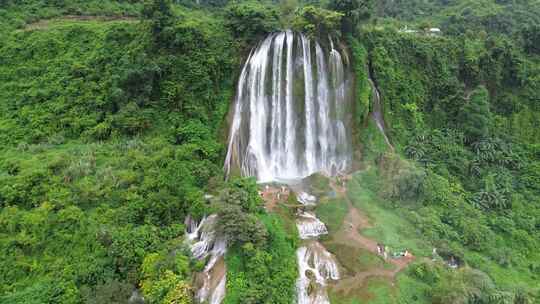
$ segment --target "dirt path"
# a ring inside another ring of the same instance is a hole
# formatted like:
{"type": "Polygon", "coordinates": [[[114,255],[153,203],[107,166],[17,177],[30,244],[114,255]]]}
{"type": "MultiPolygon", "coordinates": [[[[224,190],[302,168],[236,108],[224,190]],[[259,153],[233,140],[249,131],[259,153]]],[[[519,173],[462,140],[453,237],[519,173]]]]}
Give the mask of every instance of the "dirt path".
{"type": "Polygon", "coordinates": [[[281,193],[280,188],[269,187],[268,189],[261,190],[261,196],[265,203],[265,206],[266,210],[270,212],[273,211],[276,206],[281,203],[281,204],[285,204],[287,201],[289,194],[288,192],[284,193],[281,193]]]}
{"type": "Polygon", "coordinates": [[[57,18],[39,20],[35,22],[27,24],[21,31],[43,30],[48,28],[56,22],[61,21],[72,21],[79,22],[96,21],[107,22],[116,21],[135,22],[139,20],[138,18],[126,16],[89,16],[69,15],[65,15],[57,18]]]}
{"type": "MultiPolygon", "coordinates": [[[[349,208],[349,212],[344,221],[339,231],[334,236],[332,242],[365,250],[377,255],[377,242],[360,234],[360,230],[372,227],[367,217],[354,207],[344,188],[337,185],[333,181],[329,184],[333,189],[345,199],[349,208]]],[[[334,287],[334,291],[346,294],[350,292],[353,288],[363,286],[368,278],[373,277],[384,277],[393,281],[398,273],[405,268],[414,260],[414,256],[395,259],[390,258],[385,261],[393,265],[393,269],[386,269],[378,267],[365,271],[357,273],[353,276],[347,277],[337,282],[334,287]]]]}

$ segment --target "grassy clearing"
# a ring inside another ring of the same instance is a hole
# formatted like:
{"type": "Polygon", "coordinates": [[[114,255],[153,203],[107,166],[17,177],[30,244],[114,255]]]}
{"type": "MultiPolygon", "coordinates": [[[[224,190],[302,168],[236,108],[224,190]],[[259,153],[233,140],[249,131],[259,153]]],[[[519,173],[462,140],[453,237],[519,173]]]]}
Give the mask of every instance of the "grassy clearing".
{"type": "Polygon", "coordinates": [[[392,210],[385,208],[384,203],[375,193],[378,178],[374,169],[367,170],[355,174],[353,179],[348,183],[348,193],[353,205],[361,210],[370,218],[373,227],[363,230],[362,234],[379,241],[390,247],[391,250],[402,250],[406,248],[412,251],[415,256],[428,256],[431,252],[431,246],[422,240],[410,223],[401,216],[392,210]]]}
{"type": "Polygon", "coordinates": [[[393,265],[385,263],[382,258],[366,250],[345,245],[328,242],[323,245],[331,252],[334,253],[340,265],[350,274],[368,271],[375,268],[391,268],[393,265]]]}
{"type": "Polygon", "coordinates": [[[316,173],[306,178],[305,182],[309,185],[309,192],[314,195],[318,197],[324,197],[329,195],[329,193],[333,192],[330,186],[330,182],[329,178],[323,175],[319,174],[316,173]]]}
{"type": "Polygon", "coordinates": [[[317,207],[316,212],[318,218],[325,223],[329,231],[330,236],[335,233],[339,230],[343,223],[344,219],[348,212],[348,207],[346,201],[337,197],[332,199],[327,199],[321,200],[317,207]]]}
{"type": "Polygon", "coordinates": [[[331,303],[336,304],[406,304],[426,304],[430,303],[427,294],[431,286],[419,281],[412,277],[407,272],[403,272],[397,275],[395,283],[386,278],[376,277],[369,278],[366,283],[353,287],[346,293],[339,293],[331,290],[329,293],[331,303]]]}
{"type": "MultiPolygon", "coordinates": [[[[528,271],[520,267],[504,267],[499,265],[494,261],[478,253],[467,250],[465,252],[465,258],[471,267],[479,269],[488,274],[493,281],[498,285],[504,288],[513,288],[516,282],[521,282],[523,286],[527,285],[540,290],[540,282],[536,276],[528,271]]],[[[532,266],[532,261],[537,259],[530,259],[532,266]]]]}
{"type": "Polygon", "coordinates": [[[361,131],[360,137],[360,141],[363,147],[363,158],[366,163],[372,162],[381,154],[388,150],[389,148],[382,134],[376,125],[375,121],[372,119],[367,119],[367,127],[361,131]]]}
{"type": "Polygon", "coordinates": [[[298,236],[298,232],[296,224],[296,218],[295,213],[293,209],[288,207],[281,204],[278,204],[274,210],[274,212],[278,214],[282,221],[283,226],[288,235],[294,236],[298,236]]]}
{"type": "Polygon", "coordinates": [[[367,282],[362,286],[351,290],[346,294],[330,292],[330,302],[336,304],[363,304],[367,303],[372,304],[390,304],[399,303],[397,291],[392,282],[385,278],[374,277],[367,280],[367,282]]]}
{"type": "Polygon", "coordinates": [[[392,283],[385,279],[379,278],[373,278],[368,281],[367,288],[368,293],[371,297],[368,303],[373,304],[397,303],[397,292],[392,283]]]}
{"type": "Polygon", "coordinates": [[[330,295],[331,303],[338,304],[414,304],[425,304],[429,303],[425,297],[424,292],[427,287],[405,275],[400,275],[396,284],[385,278],[375,277],[368,279],[367,283],[345,295],[331,292],[330,295]]]}
{"type": "Polygon", "coordinates": [[[426,304],[430,303],[426,293],[430,290],[430,286],[411,277],[406,272],[398,274],[397,279],[397,287],[399,291],[399,303],[403,303],[426,304]]]}
{"type": "MultiPolygon", "coordinates": [[[[429,256],[432,248],[427,240],[414,229],[413,225],[399,213],[409,212],[406,207],[392,207],[391,203],[383,200],[377,194],[382,184],[375,168],[369,168],[364,171],[356,173],[353,179],[348,185],[349,194],[354,206],[361,210],[369,217],[373,227],[361,231],[365,235],[389,245],[391,252],[408,248],[419,258],[429,256]]],[[[493,260],[479,253],[463,249],[465,259],[470,266],[486,273],[498,286],[512,290],[516,282],[522,282],[523,286],[531,286],[538,289],[540,285],[535,277],[527,271],[522,271],[518,268],[500,266],[493,260]]],[[[429,292],[433,287],[413,277],[406,271],[398,274],[396,291],[399,296],[399,303],[429,303],[429,292]]],[[[365,303],[395,303],[387,299],[390,302],[385,302],[374,297],[369,292],[365,294],[371,298],[365,303]]],[[[370,292],[374,294],[385,289],[381,286],[376,284],[370,292]]],[[[337,302],[341,303],[355,303],[353,302],[337,302]]]]}

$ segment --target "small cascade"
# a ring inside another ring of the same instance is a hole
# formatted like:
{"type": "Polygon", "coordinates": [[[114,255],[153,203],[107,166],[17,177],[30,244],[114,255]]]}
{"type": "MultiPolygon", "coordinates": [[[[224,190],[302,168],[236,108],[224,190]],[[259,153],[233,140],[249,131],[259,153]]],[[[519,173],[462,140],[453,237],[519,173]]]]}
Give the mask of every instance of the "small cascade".
{"type": "MultiPolygon", "coordinates": [[[[186,236],[188,241],[192,241],[196,239],[198,237],[199,229],[203,225],[199,225],[196,221],[192,219],[192,217],[188,215],[185,220],[186,232],[186,236]]],[[[207,217],[204,217],[201,221],[201,223],[205,221],[207,217]]]]}
{"type": "MultiPolygon", "coordinates": [[[[296,285],[297,291],[297,304],[325,304],[329,303],[327,292],[327,284],[340,278],[337,262],[332,254],[327,251],[322,244],[317,241],[317,238],[328,233],[326,225],[319,219],[315,215],[314,211],[305,210],[298,210],[296,222],[300,238],[304,240],[304,244],[297,250],[297,258],[299,273],[296,285]]],[[[317,198],[298,188],[298,194],[297,198],[299,203],[303,205],[305,209],[310,209],[316,206],[317,198]]]]}
{"type": "Polygon", "coordinates": [[[255,176],[259,182],[279,181],[303,178],[317,172],[323,172],[328,175],[335,175],[348,169],[352,161],[350,128],[352,101],[352,78],[350,69],[339,50],[332,45],[331,49],[300,33],[286,31],[271,34],[253,49],[246,62],[239,77],[232,124],[230,129],[229,144],[224,167],[227,175],[231,172],[231,168],[239,168],[243,176],[255,176]]]}
{"type": "Polygon", "coordinates": [[[316,238],[321,235],[328,234],[328,231],[324,223],[317,218],[312,212],[307,211],[305,212],[299,212],[298,216],[296,221],[299,234],[301,239],[307,239],[316,238]]]}
{"type": "Polygon", "coordinates": [[[193,257],[199,260],[209,258],[203,271],[197,277],[197,283],[200,287],[196,293],[196,299],[198,303],[220,304],[225,295],[226,275],[226,269],[224,261],[224,257],[227,248],[227,244],[225,240],[217,236],[215,228],[217,221],[217,215],[211,215],[204,218],[198,223],[189,216],[186,219],[185,224],[187,228],[186,235],[186,240],[190,248],[193,257]]]}
{"type": "Polygon", "coordinates": [[[204,259],[211,253],[214,246],[215,240],[215,224],[217,220],[217,215],[211,215],[211,216],[203,218],[197,226],[198,227],[194,228],[194,221],[190,218],[187,219],[187,227],[191,229],[192,232],[187,233],[188,238],[191,242],[190,247],[193,257],[197,259],[204,259]]]}
{"type": "Polygon", "coordinates": [[[127,304],[144,304],[145,302],[144,298],[138,289],[134,289],[132,293],[128,300],[127,304]]]}
{"type": "Polygon", "coordinates": [[[303,205],[306,206],[315,206],[316,204],[316,197],[307,193],[308,192],[306,192],[301,191],[297,197],[297,201],[303,205]]]}
{"type": "Polygon", "coordinates": [[[225,297],[226,291],[226,275],[223,275],[221,279],[215,289],[210,300],[210,304],[218,304],[222,302],[225,297]]]}
{"type": "Polygon", "coordinates": [[[313,241],[305,246],[301,247],[297,250],[297,254],[298,266],[300,274],[297,283],[297,298],[298,304],[323,304],[330,303],[328,297],[326,287],[328,281],[334,280],[338,280],[340,276],[337,264],[334,257],[318,242],[313,241]]]}
{"type": "Polygon", "coordinates": [[[382,110],[381,100],[380,93],[377,87],[371,77],[367,77],[370,84],[373,95],[373,102],[372,117],[385,140],[385,141],[390,148],[393,149],[393,147],[387,136],[385,131],[384,120],[382,110]]]}

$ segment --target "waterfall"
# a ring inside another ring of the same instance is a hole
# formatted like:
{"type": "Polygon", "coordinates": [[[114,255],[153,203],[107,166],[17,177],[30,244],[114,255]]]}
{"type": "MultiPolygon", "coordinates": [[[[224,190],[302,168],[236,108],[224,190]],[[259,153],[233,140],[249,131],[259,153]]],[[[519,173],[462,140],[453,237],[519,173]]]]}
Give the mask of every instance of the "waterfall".
{"type": "Polygon", "coordinates": [[[307,193],[302,191],[298,194],[297,199],[299,203],[305,206],[315,206],[316,204],[316,197],[307,193]]]}
{"type": "Polygon", "coordinates": [[[300,212],[296,221],[299,234],[301,239],[306,239],[315,238],[321,235],[328,234],[327,228],[324,223],[317,218],[312,212],[300,212]]]}
{"type": "Polygon", "coordinates": [[[285,97],[286,107],[286,120],[285,124],[286,128],[285,149],[286,166],[292,170],[297,170],[295,162],[296,156],[295,149],[296,151],[296,123],[294,114],[293,95],[293,48],[294,34],[290,31],[286,31],[287,47],[286,76],[285,84],[286,86],[286,93],[285,97]]]}
{"type": "Polygon", "coordinates": [[[230,174],[232,168],[239,168],[243,176],[254,176],[261,182],[302,178],[317,172],[333,175],[348,169],[351,163],[351,141],[347,127],[351,118],[350,103],[351,89],[350,72],[343,59],[339,50],[335,49],[332,42],[330,47],[322,45],[316,40],[312,40],[300,33],[287,31],[271,34],[251,51],[239,77],[225,165],[226,174],[230,174]]]}
{"type": "MultiPolygon", "coordinates": [[[[352,76],[346,53],[335,46],[331,38],[325,43],[288,30],[271,34],[252,49],[243,67],[238,80],[236,97],[234,101],[228,147],[224,168],[228,177],[236,169],[244,176],[255,176],[260,183],[282,181],[288,184],[318,172],[332,176],[350,169],[352,158],[351,127],[352,113],[352,76]]],[[[316,238],[329,232],[325,224],[315,216],[315,212],[303,210],[297,213],[296,224],[303,244],[297,251],[299,274],[297,282],[297,303],[302,304],[328,304],[327,283],[339,279],[338,265],[335,259],[316,238]]],[[[301,189],[297,198],[304,210],[316,206],[317,198],[301,189]]],[[[225,276],[214,285],[214,295],[225,294],[225,276]]],[[[195,252],[207,252],[208,246],[203,242],[195,252]]],[[[198,227],[190,227],[201,237],[205,231],[198,227]]],[[[215,268],[212,256],[206,267],[215,268]]],[[[213,296],[205,296],[212,302],[213,296]]]]}
{"type": "Polygon", "coordinates": [[[389,139],[386,134],[384,124],[384,117],[383,119],[381,100],[380,93],[375,83],[369,75],[368,80],[372,91],[373,97],[372,117],[376,124],[379,130],[383,136],[387,145],[393,150],[393,147],[389,139]]]}
{"type": "Polygon", "coordinates": [[[219,304],[225,298],[226,278],[226,270],[224,261],[227,245],[225,240],[217,236],[215,231],[217,220],[217,215],[213,215],[205,217],[198,223],[188,216],[185,223],[187,228],[186,233],[186,241],[194,258],[201,260],[209,258],[203,271],[197,275],[197,280],[199,287],[195,293],[195,297],[198,303],[202,303],[219,304]]]}
{"type": "MultiPolygon", "coordinates": [[[[297,212],[297,217],[296,222],[300,238],[303,240],[303,245],[296,250],[299,275],[296,283],[297,297],[297,304],[329,304],[327,289],[328,282],[338,280],[340,277],[338,265],[333,255],[327,251],[317,238],[322,235],[328,234],[328,230],[323,222],[317,218],[314,212],[302,210],[297,212]]],[[[297,198],[299,203],[303,205],[303,209],[312,208],[316,206],[317,197],[301,191],[297,198]]]]}
{"type": "Polygon", "coordinates": [[[325,286],[329,280],[338,280],[340,277],[337,265],[332,255],[318,242],[312,242],[306,246],[300,247],[297,251],[298,266],[300,274],[296,284],[297,290],[297,304],[330,304],[325,286]]]}

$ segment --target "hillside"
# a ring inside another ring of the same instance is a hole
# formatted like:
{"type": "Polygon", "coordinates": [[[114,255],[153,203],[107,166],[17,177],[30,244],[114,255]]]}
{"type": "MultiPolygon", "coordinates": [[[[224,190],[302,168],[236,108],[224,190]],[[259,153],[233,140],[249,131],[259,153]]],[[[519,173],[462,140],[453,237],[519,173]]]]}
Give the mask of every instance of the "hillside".
{"type": "MultiPolygon", "coordinates": [[[[242,177],[235,171],[225,180],[224,165],[242,68],[268,34],[290,29],[320,43],[322,50],[343,50],[343,60],[351,71],[352,107],[349,111],[353,163],[344,176],[324,177],[315,174],[303,182],[319,203],[312,211],[329,229],[319,240],[336,259],[342,278],[327,285],[330,303],[540,303],[540,137],[540,1],[380,1],[340,0],[318,1],[156,1],[0,0],[0,303],[141,303],[197,303],[203,273],[213,256],[196,257],[189,237],[212,213],[217,215],[215,234],[227,240],[227,251],[218,264],[227,277],[223,303],[289,303],[297,298],[299,263],[296,251],[303,246],[295,216],[307,210],[296,199],[303,193],[292,185],[286,198],[274,195],[284,184],[271,183],[271,191],[253,178],[242,177]],[[392,252],[412,251],[413,259],[384,259],[373,245],[383,243],[392,252]],[[426,29],[439,27],[443,32],[433,36],[426,29]]],[[[291,57],[302,51],[291,47],[291,57]]],[[[262,86],[261,93],[273,90],[262,86]]]]}

